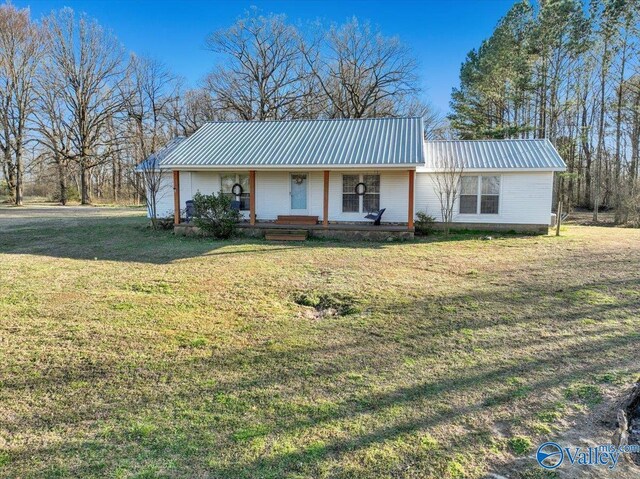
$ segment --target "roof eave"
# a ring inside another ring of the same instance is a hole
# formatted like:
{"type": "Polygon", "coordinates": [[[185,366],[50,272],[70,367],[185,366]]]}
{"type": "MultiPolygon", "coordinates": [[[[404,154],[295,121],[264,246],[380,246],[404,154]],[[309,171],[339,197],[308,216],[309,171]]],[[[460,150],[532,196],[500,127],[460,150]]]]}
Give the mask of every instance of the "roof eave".
{"type": "MultiPolygon", "coordinates": [[[[534,168],[494,168],[489,167],[485,168],[464,168],[461,173],[478,172],[562,172],[566,171],[566,167],[556,167],[534,168]]],[[[417,170],[418,173],[433,173],[445,171],[446,170],[427,167],[419,167],[417,170]]]]}
{"type": "Polygon", "coordinates": [[[414,162],[412,163],[378,164],[367,163],[353,164],[290,164],[276,165],[272,164],[260,165],[206,165],[187,164],[161,165],[160,170],[213,170],[218,171],[281,170],[327,170],[362,169],[376,170],[377,169],[417,169],[423,162],[414,162]]]}

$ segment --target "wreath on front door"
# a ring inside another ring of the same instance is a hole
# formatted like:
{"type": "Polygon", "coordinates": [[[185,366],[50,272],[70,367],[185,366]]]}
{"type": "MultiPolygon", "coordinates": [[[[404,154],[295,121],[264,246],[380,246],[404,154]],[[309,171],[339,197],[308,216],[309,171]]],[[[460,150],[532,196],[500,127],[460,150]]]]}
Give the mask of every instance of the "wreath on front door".
{"type": "Polygon", "coordinates": [[[305,179],[305,175],[292,175],[293,177],[294,182],[298,185],[302,184],[303,183],[305,179]]]}

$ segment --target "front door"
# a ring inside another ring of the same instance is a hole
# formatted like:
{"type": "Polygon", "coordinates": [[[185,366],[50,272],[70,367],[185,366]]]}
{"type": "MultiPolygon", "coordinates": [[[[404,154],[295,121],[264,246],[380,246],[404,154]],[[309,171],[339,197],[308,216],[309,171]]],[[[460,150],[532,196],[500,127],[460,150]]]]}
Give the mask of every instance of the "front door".
{"type": "Polygon", "coordinates": [[[291,213],[296,214],[306,214],[307,210],[307,186],[308,182],[306,173],[292,173],[290,176],[290,203],[291,213]]]}

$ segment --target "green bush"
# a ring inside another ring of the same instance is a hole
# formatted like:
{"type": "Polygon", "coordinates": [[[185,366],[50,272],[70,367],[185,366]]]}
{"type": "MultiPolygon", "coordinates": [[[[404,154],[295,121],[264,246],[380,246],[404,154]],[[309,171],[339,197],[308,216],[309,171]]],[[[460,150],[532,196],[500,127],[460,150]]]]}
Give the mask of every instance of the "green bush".
{"type": "Polygon", "coordinates": [[[435,221],[434,217],[422,211],[418,211],[416,214],[417,219],[415,222],[415,231],[422,235],[426,235],[430,234],[433,230],[435,221]]]}
{"type": "Polygon", "coordinates": [[[231,208],[231,200],[226,196],[221,193],[209,195],[204,195],[200,193],[196,193],[193,198],[194,206],[194,223],[206,234],[219,239],[226,239],[232,236],[241,217],[239,211],[231,208]]]}

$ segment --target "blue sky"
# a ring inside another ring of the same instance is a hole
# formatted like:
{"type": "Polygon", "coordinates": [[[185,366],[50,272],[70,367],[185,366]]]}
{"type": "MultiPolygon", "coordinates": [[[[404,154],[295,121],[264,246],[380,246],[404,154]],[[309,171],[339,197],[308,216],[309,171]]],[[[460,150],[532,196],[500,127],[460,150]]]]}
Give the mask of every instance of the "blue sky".
{"type": "Polygon", "coordinates": [[[447,112],[451,89],[458,84],[459,67],[467,52],[489,36],[497,22],[508,10],[514,0],[451,0],[429,1],[318,0],[238,1],[96,0],[13,0],[17,7],[29,6],[35,18],[61,7],[68,6],[79,12],[83,11],[95,18],[105,27],[113,31],[128,50],[160,59],[193,86],[212,68],[214,55],[203,48],[205,37],[211,32],[229,25],[251,6],[257,6],[262,12],[285,13],[292,23],[304,23],[317,20],[340,23],[354,15],[379,26],[385,35],[397,35],[412,48],[419,63],[425,98],[429,100],[442,112],[447,112]]]}

